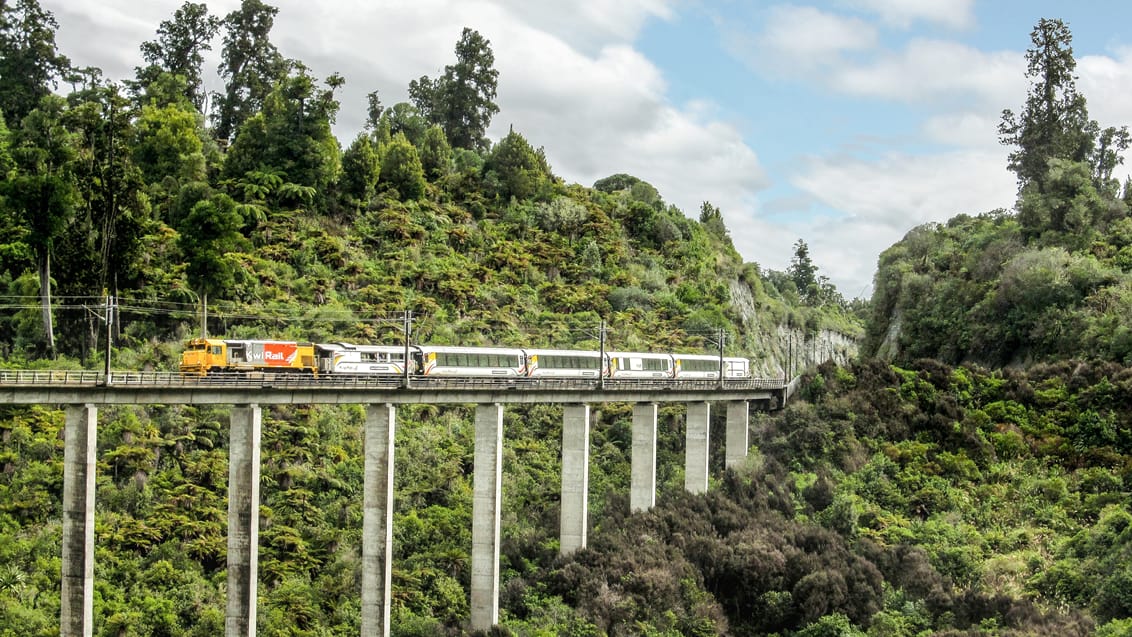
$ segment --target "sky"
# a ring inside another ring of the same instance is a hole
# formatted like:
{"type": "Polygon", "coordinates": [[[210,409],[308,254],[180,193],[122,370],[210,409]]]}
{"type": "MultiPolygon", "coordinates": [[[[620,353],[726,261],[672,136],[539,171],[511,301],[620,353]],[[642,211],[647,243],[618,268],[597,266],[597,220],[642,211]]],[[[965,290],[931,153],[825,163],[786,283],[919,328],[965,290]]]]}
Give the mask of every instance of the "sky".
{"type": "MultiPolygon", "coordinates": [[[[1132,124],[1132,3],[1095,0],[800,0],[790,3],[713,0],[266,0],[279,9],[271,37],[284,56],[303,61],[320,79],[338,71],[347,81],[337,94],[342,106],[333,130],[344,148],[362,130],[367,94],[376,89],[384,106],[406,101],[409,82],[422,76],[437,77],[455,60],[455,44],[466,26],[489,39],[499,76],[496,114],[487,135],[496,141],[513,129],[544,151],[556,176],[587,186],[611,174],[628,173],[655,185],[664,200],[696,219],[705,200],[720,208],[734,243],[744,260],[775,271],[788,269],[798,240],[806,242],[813,264],[848,298],[870,298],[878,255],[918,225],[1015,206],[1016,180],[1006,168],[1007,148],[998,143],[997,127],[1004,109],[1021,110],[1029,88],[1025,58],[1032,30],[1041,18],[1061,18],[1072,32],[1079,91],[1086,97],[1090,114],[1102,127],[1132,124]]],[[[57,47],[78,66],[98,66],[109,80],[130,79],[141,62],[139,48],[181,4],[180,0],[39,0],[58,20],[57,47]]],[[[219,37],[205,66],[207,88],[218,91],[219,37]]],[[[239,0],[208,0],[210,13],[222,16],[239,6],[239,0]]],[[[1132,169],[1121,165],[1114,174],[1123,180],[1132,169]]]]}

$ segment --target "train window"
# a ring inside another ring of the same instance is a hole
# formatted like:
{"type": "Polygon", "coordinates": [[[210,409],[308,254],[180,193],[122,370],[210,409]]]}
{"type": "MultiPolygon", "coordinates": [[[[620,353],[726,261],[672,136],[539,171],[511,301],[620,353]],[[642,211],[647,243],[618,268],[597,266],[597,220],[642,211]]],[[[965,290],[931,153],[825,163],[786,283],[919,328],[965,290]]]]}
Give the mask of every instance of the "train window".
{"type": "Polygon", "coordinates": [[[681,362],[682,369],[685,371],[706,372],[717,372],[719,368],[719,362],[714,360],[694,359],[682,359],[681,362]]]}
{"type": "Polygon", "coordinates": [[[669,367],[667,359],[651,358],[647,359],[643,359],[643,369],[649,371],[667,371],[669,367]]]}
{"type": "Polygon", "coordinates": [[[211,349],[211,353],[214,355],[218,355],[222,354],[222,346],[217,345],[213,345],[211,349]]]}
{"type": "Polygon", "coordinates": [[[597,369],[599,366],[596,358],[592,357],[579,356],[543,355],[539,357],[539,366],[547,368],[558,369],[597,369]]]}
{"type": "MultiPolygon", "coordinates": [[[[511,355],[483,353],[446,353],[442,352],[436,354],[437,366],[497,368],[502,367],[517,367],[519,364],[517,356],[511,355]]],[[[396,360],[401,361],[404,357],[398,356],[396,360]]]]}

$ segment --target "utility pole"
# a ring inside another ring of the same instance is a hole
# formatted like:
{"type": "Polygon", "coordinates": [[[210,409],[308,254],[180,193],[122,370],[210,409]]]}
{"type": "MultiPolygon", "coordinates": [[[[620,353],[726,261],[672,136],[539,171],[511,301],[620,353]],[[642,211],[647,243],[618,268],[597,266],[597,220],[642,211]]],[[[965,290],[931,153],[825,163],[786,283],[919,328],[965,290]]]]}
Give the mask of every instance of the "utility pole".
{"type": "Polygon", "coordinates": [[[788,334],[788,353],[785,367],[786,371],[786,382],[789,383],[792,378],[794,370],[793,369],[793,358],[794,354],[793,351],[794,339],[793,334],[788,334]]]}
{"type": "Polygon", "coordinates": [[[113,313],[116,307],[115,299],[104,289],[105,305],[104,310],[105,314],[106,332],[106,341],[105,364],[104,369],[105,383],[108,387],[111,383],[111,375],[110,368],[112,349],[112,337],[113,313]]]}
{"type": "Polygon", "coordinates": [[[405,389],[409,389],[411,381],[410,378],[410,368],[411,364],[410,355],[411,323],[412,312],[409,310],[405,310],[404,315],[404,324],[403,328],[404,338],[404,362],[403,366],[404,376],[404,380],[403,384],[405,389]]]}
{"type": "Polygon", "coordinates": [[[721,386],[722,388],[722,382],[724,378],[724,353],[726,332],[724,328],[720,328],[719,333],[719,377],[721,386]]]}
{"type": "Polygon", "coordinates": [[[606,364],[605,363],[606,334],[605,321],[601,320],[599,327],[599,332],[600,354],[598,376],[598,388],[603,391],[604,388],[604,384],[606,364]]]}

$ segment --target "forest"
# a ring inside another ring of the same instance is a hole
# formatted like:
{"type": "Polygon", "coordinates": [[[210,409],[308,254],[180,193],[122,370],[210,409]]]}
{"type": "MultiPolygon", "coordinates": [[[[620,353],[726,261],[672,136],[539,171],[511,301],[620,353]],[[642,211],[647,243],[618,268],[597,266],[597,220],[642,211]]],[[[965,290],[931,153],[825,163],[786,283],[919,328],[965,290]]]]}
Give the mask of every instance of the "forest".
{"type": "MultiPolygon", "coordinates": [[[[969,635],[1132,635],[1132,463],[1130,333],[1123,301],[1132,266],[1131,188],[1111,179],[1130,138],[1123,127],[1100,128],[1074,86],[1071,34],[1057,19],[1038,23],[1028,58],[1032,90],[1020,113],[1004,112],[1000,132],[1019,182],[1018,207],[915,229],[880,257],[874,299],[846,301],[813,264],[803,239],[783,273],[742,262],[718,207],[707,201],[689,217],[643,179],[619,172],[585,187],[556,177],[544,151],[516,131],[488,140],[498,81],[489,40],[465,28],[443,73],[408,80],[409,101],[387,106],[370,93],[366,128],[344,145],[331,132],[344,77],[315,78],[301,61],[284,58],[270,38],[276,7],[250,0],[223,17],[187,1],[139,46],[145,65],[121,84],[71,62],[55,45],[56,19],[32,0],[0,4],[0,368],[173,370],[185,340],[202,331],[227,337],[399,343],[405,312],[420,342],[595,348],[602,321],[619,348],[707,350],[722,329],[729,348],[769,374],[802,372],[800,395],[782,412],[753,415],[750,459],[725,472],[721,440],[711,439],[712,489],[695,497],[683,491],[683,408],[661,406],[657,507],[630,516],[628,502],[631,404],[595,405],[590,441],[590,546],[570,556],[557,555],[561,408],[530,405],[505,411],[500,635],[774,635],[778,637],[969,635]],[[827,332],[860,341],[861,357],[845,365],[797,366],[790,352],[827,332]],[[204,94],[204,53],[220,46],[222,90],[204,94]]],[[[101,408],[98,438],[94,627],[104,637],[201,637],[224,632],[228,418],[225,405],[101,408]]],[[[327,637],[359,634],[363,408],[317,405],[264,409],[257,635],[327,637]]],[[[399,409],[396,436],[392,632],[398,636],[467,634],[473,442],[471,408],[420,405],[399,409]]],[[[56,635],[59,631],[63,413],[57,405],[0,407],[0,637],[56,635]]]]}

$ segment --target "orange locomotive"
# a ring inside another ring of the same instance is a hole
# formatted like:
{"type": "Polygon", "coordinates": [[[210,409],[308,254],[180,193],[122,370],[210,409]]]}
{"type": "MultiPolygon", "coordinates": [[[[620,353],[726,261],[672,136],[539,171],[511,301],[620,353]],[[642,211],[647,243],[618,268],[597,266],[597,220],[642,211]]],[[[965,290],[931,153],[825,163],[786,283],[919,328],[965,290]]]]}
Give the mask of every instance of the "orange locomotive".
{"type": "Polygon", "coordinates": [[[225,371],[244,372],[259,371],[277,372],[317,373],[314,344],[289,341],[251,340],[230,340],[197,338],[189,341],[181,357],[180,370],[183,374],[205,375],[211,372],[225,371]]]}

